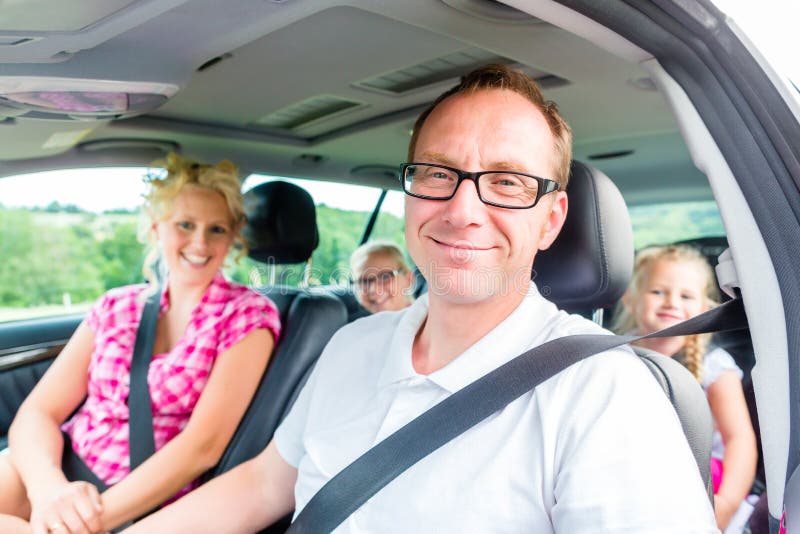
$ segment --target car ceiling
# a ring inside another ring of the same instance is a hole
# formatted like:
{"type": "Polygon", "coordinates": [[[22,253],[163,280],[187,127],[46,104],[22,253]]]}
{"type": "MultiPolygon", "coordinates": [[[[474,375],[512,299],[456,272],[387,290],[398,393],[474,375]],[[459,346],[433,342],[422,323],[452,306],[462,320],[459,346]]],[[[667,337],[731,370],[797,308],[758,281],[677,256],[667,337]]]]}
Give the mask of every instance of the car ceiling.
{"type": "MultiPolygon", "coordinates": [[[[638,63],[650,57],[631,45],[623,58],[551,23],[490,0],[321,1],[317,0],[87,0],[72,4],[59,0],[0,2],[0,81],[42,77],[102,80],[175,86],[178,90],[165,104],[140,116],[116,120],[45,120],[0,112],[0,176],[69,167],[147,164],[166,150],[178,148],[185,154],[209,161],[231,158],[244,172],[341,181],[396,188],[393,169],[405,159],[410,130],[418,113],[473,65],[499,56],[541,79],[547,97],[557,102],[575,134],[575,158],[600,168],[617,183],[629,204],[712,198],[706,179],[693,165],[671,112],[638,63]],[[395,93],[382,86],[387,80],[402,81],[395,93]]],[[[529,1],[524,6],[532,12],[553,2],[529,1]]]]}

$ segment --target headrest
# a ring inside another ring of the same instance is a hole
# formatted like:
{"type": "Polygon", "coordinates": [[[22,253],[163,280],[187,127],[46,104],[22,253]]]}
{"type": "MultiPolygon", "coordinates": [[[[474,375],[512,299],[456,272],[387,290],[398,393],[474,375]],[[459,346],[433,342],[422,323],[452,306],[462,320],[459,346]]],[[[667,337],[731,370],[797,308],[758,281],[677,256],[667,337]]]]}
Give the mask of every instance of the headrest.
{"type": "Polygon", "coordinates": [[[608,177],[601,172],[582,163],[573,161],[567,190],[568,198],[568,212],[565,224],[552,246],[548,249],[538,253],[534,261],[533,279],[542,294],[568,312],[583,312],[613,306],[623,294],[632,275],[634,252],[632,229],[626,205],[618,189],[608,177]]]}
{"type": "Polygon", "coordinates": [[[297,263],[307,261],[319,243],[315,206],[312,197],[304,189],[291,183],[280,181],[272,181],[258,185],[247,192],[244,196],[244,207],[248,221],[242,233],[249,246],[249,256],[256,261],[280,263],[297,263]]]}

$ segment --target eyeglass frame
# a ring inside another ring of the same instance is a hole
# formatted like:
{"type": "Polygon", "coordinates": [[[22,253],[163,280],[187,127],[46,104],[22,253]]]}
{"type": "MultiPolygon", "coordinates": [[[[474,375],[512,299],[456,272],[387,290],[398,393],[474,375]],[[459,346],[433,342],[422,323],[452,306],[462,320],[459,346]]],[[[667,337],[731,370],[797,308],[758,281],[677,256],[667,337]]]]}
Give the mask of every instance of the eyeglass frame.
{"type": "Polygon", "coordinates": [[[484,204],[507,209],[530,209],[536,206],[543,196],[560,190],[561,186],[557,181],[537,176],[527,173],[509,170],[496,170],[472,172],[465,171],[446,165],[435,163],[407,162],[401,164],[399,177],[404,193],[412,197],[430,200],[440,200],[445,201],[453,198],[464,180],[471,180],[474,184],[479,198],[484,204]],[[482,176],[489,174],[514,174],[528,177],[536,180],[538,185],[536,197],[531,205],[523,206],[510,206],[489,201],[483,198],[478,180],[482,176]],[[446,197],[436,197],[412,193],[406,187],[405,174],[407,168],[412,166],[428,166],[446,169],[456,173],[458,179],[452,193],[446,197]]]}
{"type": "Polygon", "coordinates": [[[383,286],[389,283],[403,273],[407,272],[407,269],[403,268],[399,268],[397,269],[380,271],[374,276],[370,278],[361,280],[361,278],[352,281],[351,284],[360,291],[365,291],[376,284],[383,286]],[[384,279],[381,278],[382,275],[389,275],[390,273],[391,276],[384,279]],[[366,288],[362,287],[362,284],[367,284],[366,288]]]}

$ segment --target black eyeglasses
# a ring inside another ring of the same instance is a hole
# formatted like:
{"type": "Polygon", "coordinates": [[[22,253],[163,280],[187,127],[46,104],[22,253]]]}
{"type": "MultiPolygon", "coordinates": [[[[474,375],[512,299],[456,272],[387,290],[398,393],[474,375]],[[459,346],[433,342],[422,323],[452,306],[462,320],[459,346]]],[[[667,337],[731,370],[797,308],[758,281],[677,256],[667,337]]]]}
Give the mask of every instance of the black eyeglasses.
{"type": "Polygon", "coordinates": [[[463,180],[468,179],[475,183],[480,200],[486,204],[503,208],[518,209],[526,209],[534,207],[543,195],[559,190],[559,184],[555,181],[519,172],[501,171],[468,172],[443,165],[422,163],[403,163],[401,167],[401,179],[405,193],[414,197],[433,200],[448,200],[452,198],[463,180]]]}

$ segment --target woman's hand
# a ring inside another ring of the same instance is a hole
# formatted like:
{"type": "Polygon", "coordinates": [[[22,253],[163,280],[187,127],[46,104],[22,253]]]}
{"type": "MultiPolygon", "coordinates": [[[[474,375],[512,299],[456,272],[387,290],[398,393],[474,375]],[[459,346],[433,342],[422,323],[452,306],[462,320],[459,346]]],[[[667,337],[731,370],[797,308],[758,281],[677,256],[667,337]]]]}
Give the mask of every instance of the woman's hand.
{"type": "Polygon", "coordinates": [[[102,523],[100,518],[103,508],[101,497],[96,487],[88,482],[78,481],[61,484],[44,496],[31,496],[32,513],[30,523],[33,534],[99,534],[103,532],[102,523]]]}

